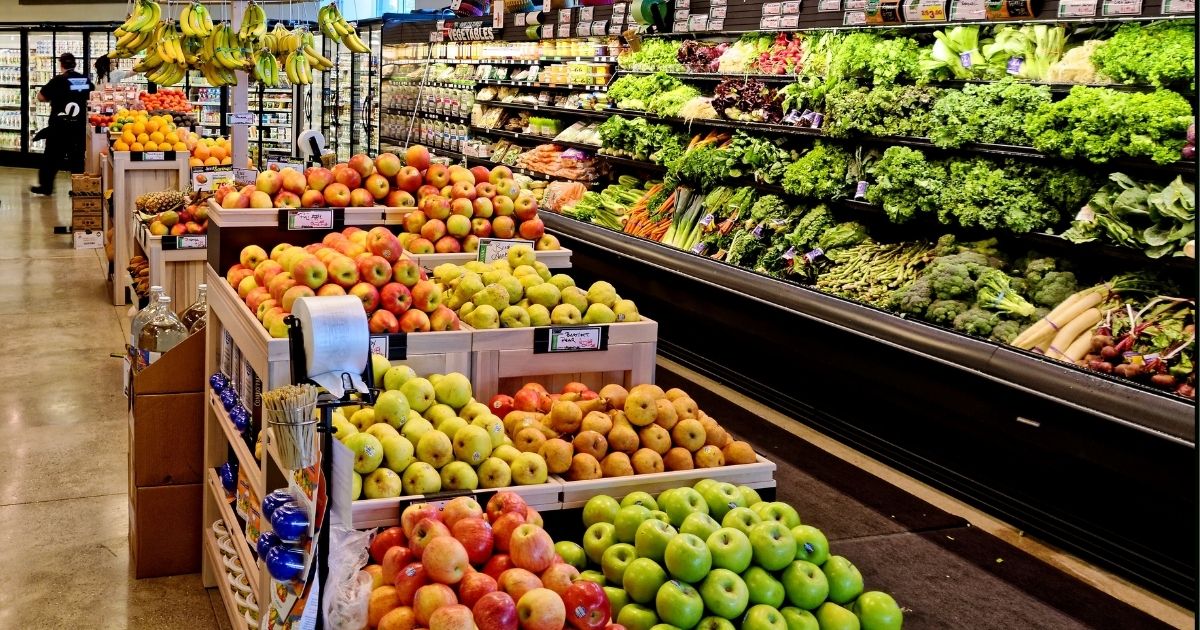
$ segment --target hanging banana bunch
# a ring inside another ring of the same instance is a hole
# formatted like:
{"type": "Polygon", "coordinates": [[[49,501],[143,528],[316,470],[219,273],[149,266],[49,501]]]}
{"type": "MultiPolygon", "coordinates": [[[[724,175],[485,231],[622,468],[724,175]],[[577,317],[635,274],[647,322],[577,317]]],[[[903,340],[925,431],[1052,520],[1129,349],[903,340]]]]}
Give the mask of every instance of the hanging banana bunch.
{"type": "Polygon", "coordinates": [[[168,23],[164,22],[160,24],[157,44],[155,50],[164,63],[173,64],[186,64],[186,58],[182,50],[181,33],[173,22],[168,23]]]}
{"type": "Polygon", "coordinates": [[[323,36],[344,45],[352,52],[357,53],[369,53],[370,49],[362,41],[356,33],[355,28],[346,21],[335,4],[331,3],[318,11],[318,24],[323,36]]]}
{"type": "Polygon", "coordinates": [[[123,24],[114,31],[114,35],[117,39],[114,49],[108,52],[107,56],[111,58],[131,58],[140,52],[156,46],[155,30],[161,25],[161,6],[152,0],[137,0],[129,17],[123,24]]]}
{"type": "Polygon", "coordinates": [[[253,70],[253,74],[256,80],[266,86],[271,88],[278,87],[280,83],[279,78],[279,62],[273,53],[265,48],[260,48],[252,53],[253,70]]]}
{"type": "Polygon", "coordinates": [[[158,55],[156,50],[153,49],[148,51],[144,57],[136,64],[132,67],[132,71],[138,73],[147,73],[152,71],[162,65],[163,61],[158,55]]]}
{"type": "Polygon", "coordinates": [[[266,22],[266,15],[264,10],[260,5],[255,2],[250,2],[246,7],[237,36],[240,43],[248,46],[257,42],[267,33],[266,22]]]}
{"type": "Polygon", "coordinates": [[[227,70],[238,70],[248,68],[249,63],[244,50],[238,41],[238,37],[227,23],[221,23],[216,27],[210,40],[213,51],[213,59],[216,65],[227,70]]]}
{"type": "Polygon", "coordinates": [[[179,23],[184,34],[189,37],[200,38],[210,36],[214,28],[214,23],[206,7],[198,2],[193,2],[183,8],[179,17],[179,23]]]}
{"type": "Polygon", "coordinates": [[[289,82],[293,85],[307,85],[312,83],[311,67],[308,59],[302,51],[297,50],[287,53],[284,63],[284,69],[289,82]]]}
{"type": "Polygon", "coordinates": [[[165,62],[152,72],[146,75],[147,80],[162,86],[173,86],[183,80],[187,70],[186,65],[179,63],[171,63],[165,62]]]}
{"type": "Polygon", "coordinates": [[[303,54],[307,58],[312,69],[320,71],[326,71],[333,68],[333,62],[329,59],[323,56],[315,47],[315,39],[312,33],[306,29],[303,29],[300,35],[300,50],[303,54]]]}

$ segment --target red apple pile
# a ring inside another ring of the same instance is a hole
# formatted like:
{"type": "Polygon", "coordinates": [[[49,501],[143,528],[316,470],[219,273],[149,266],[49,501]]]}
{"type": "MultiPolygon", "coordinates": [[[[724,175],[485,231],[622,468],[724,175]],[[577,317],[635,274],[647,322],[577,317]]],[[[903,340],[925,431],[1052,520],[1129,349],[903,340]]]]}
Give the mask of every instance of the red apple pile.
{"type": "Polygon", "coordinates": [[[396,236],[384,226],[365,231],[357,227],[347,227],[343,231],[328,233],[322,241],[302,247],[283,243],[275,246],[269,254],[259,245],[246,246],[240,253],[240,261],[227,271],[226,278],[273,338],[287,337],[287,327],[283,322],[297,298],[315,296],[352,295],[360,299],[369,320],[370,331],[375,334],[387,333],[459,330],[457,313],[442,304],[440,285],[431,280],[415,261],[405,256],[396,236]]]}
{"type": "MultiPolygon", "coordinates": [[[[426,628],[433,630],[559,630],[569,627],[579,630],[602,630],[610,625],[611,605],[603,588],[596,583],[578,579],[580,570],[557,553],[558,547],[543,528],[541,516],[516,493],[497,492],[483,508],[473,497],[456,497],[441,509],[428,503],[410,505],[401,514],[401,526],[388,528],[376,535],[369,548],[373,563],[364,569],[374,579],[368,607],[369,627],[383,630],[426,628]]],[[[566,555],[579,556],[577,544],[559,543],[572,550],[566,555]]]]}
{"type": "Polygon", "coordinates": [[[405,216],[404,233],[400,235],[401,243],[409,251],[417,254],[452,253],[478,250],[478,238],[524,239],[538,242],[544,233],[544,224],[537,215],[538,203],[532,192],[521,188],[508,167],[498,166],[490,170],[479,165],[470,169],[456,165],[430,164],[429,150],[416,144],[408,148],[405,155],[406,164],[394,178],[398,189],[416,196],[417,210],[405,216]]]}
{"type": "Polygon", "coordinates": [[[374,206],[409,207],[416,205],[412,195],[395,186],[401,166],[399,157],[391,153],[383,153],[373,160],[365,154],[354,155],[347,163],[340,163],[329,169],[322,167],[310,167],[303,173],[290,168],[263,171],[258,174],[255,183],[239,188],[230,184],[220,187],[214,195],[218,204],[225,208],[273,208],[368,207],[374,206]]]}

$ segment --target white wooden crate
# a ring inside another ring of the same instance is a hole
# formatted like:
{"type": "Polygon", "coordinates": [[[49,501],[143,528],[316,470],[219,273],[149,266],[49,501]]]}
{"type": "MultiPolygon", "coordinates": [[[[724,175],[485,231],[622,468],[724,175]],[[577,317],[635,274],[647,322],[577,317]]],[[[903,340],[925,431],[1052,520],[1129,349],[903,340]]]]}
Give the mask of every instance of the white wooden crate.
{"type": "Polygon", "coordinates": [[[758,462],[751,464],[730,465],[718,467],[625,476],[582,481],[568,481],[560,476],[554,476],[563,484],[563,509],[582,507],[591,497],[604,494],[619,499],[635,491],[643,491],[655,495],[667,489],[692,485],[703,479],[714,479],[736,485],[745,485],[755,489],[775,486],[774,476],[777,465],[758,454],[758,462]]]}

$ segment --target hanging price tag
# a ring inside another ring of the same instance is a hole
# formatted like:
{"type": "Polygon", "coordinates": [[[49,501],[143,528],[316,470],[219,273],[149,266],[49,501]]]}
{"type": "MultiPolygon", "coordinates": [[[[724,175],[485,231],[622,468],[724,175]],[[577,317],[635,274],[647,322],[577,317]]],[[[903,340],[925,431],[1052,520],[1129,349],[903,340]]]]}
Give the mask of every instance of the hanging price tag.
{"type": "Polygon", "coordinates": [[[142,160],[147,162],[152,161],[165,161],[166,159],[165,152],[159,151],[146,151],[142,153],[142,160]]]}
{"type": "Polygon", "coordinates": [[[1107,17],[1112,16],[1118,16],[1141,15],[1143,6],[1142,0],[1104,0],[1102,7],[1102,15],[1107,17]]]}
{"type": "Polygon", "coordinates": [[[596,21],[592,22],[591,29],[591,35],[596,36],[605,34],[607,26],[607,21],[596,21]]]}
{"type": "Polygon", "coordinates": [[[232,169],[228,167],[199,167],[191,169],[192,191],[212,191],[224,184],[234,182],[232,169]]]}
{"type": "Polygon", "coordinates": [[[727,12],[727,7],[723,6],[714,6],[710,8],[709,17],[710,28],[712,28],[713,20],[721,20],[725,19],[727,12]]]}
{"type": "Polygon", "coordinates": [[[231,113],[227,114],[227,123],[229,126],[238,125],[251,125],[255,124],[255,114],[246,112],[241,112],[237,113],[231,113]]]}
{"type": "Polygon", "coordinates": [[[1178,14],[1182,13],[1191,14],[1195,12],[1195,0],[1164,0],[1162,7],[1162,14],[1178,14]]]}
{"type": "Polygon", "coordinates": [[[780,26],[780,18],[777,14],[773,16],[763,16],[760,20],[760,30],[777,30],[780,26]]]}
{"type": "Polygon", "coordinates": [[[579,8],[579,20],[589,22],[593,21],[594,17],[594,7],[589,6],[579,8]]]}
{"type": "Polygon", "coordinates": [[[761,10],[763,16],[780,15],[781,3],[778,2],[764,3],[761,10]]]}
{"type": "Polygon", "coordinates": [[[477,254],[477,260],[486,263],[490,263],[499,260],[506,259],[509,249],[516,245],[522,244],[524,242],[513,239],[501,239],[483,238],[479,240],[477,254]]]}
{"type": "Polygon", "coordinates": [[[819,0],[818,5],[818,12],[836,12],[841,10],[841,0],[819,0]]]}
{"type": "Polygon", "coordinates": [[[691,15],[688,19],[688,30],[692,32],[698,32],[705,31],[708,27],[708,15],[691,15]]]}
{"type": "Polygon", "coordinates": [[[797,0],[786,1],[781,3],[780,11],[781,15],[789,15],[798,14],[801,8],[802,3],[797,0]]]}
{"type": "Polygon", "coordinates": [[[952,0],[950,7],[950,13],[949,18],[952,20],[981,20],[986,18],[985,0],[952,0]]]}
{"type": "Polygon", "coordinates": [[[799,22],[799,15],[795,14],[790,15],[783,15],[779,17],[779,29],[794,29],[798,28],[799,22]]]}
{"type": "Polygon", "coordinates": [[[293,230],[316,230],[320,229],[327,230],[334,229],[334,209],[322,209],[320,210],[295,210],[287,211],[286,229],[293,230]]]}

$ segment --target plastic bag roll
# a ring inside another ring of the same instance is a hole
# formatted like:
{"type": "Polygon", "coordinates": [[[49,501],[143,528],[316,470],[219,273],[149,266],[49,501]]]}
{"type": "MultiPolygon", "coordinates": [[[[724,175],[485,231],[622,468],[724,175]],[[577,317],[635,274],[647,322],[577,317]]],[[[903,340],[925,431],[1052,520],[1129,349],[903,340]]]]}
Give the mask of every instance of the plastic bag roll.
{"type": "Polygon", "coordinates": [[[525,31],[525,35],[526,39],[533,40],[538,39],[540,31],[540,26],[536,25],[532,25],[527,27],[525,31]]]}
{"type": "Polygon", "coordinates": [[[369,332],[367,319],[360,300],[353,296],[324,296],[297,299],[293,306],[293,313],[301,322],[306,358],[306,370],[309,378],[340,399],[346,391],[341,375],[349,374],[354,388],[361,392],[367,393],[367,388],[361,377],[369,359],[369,332]]]}

